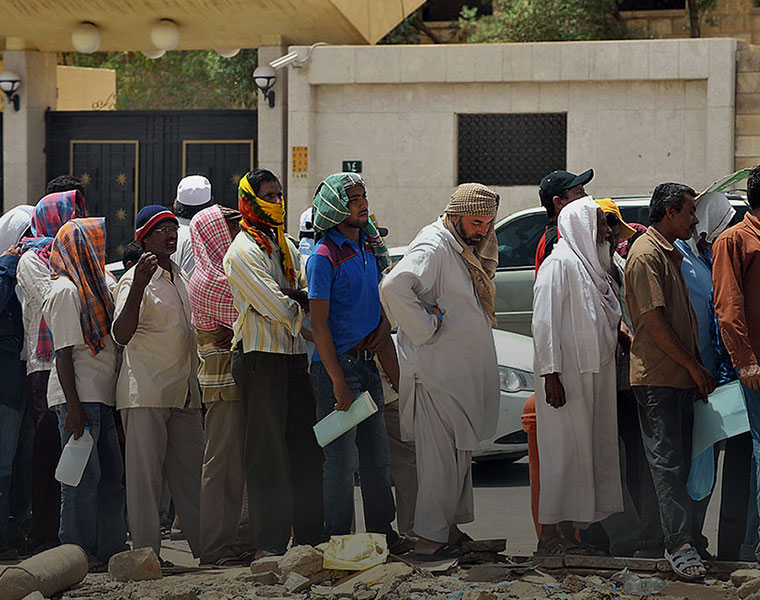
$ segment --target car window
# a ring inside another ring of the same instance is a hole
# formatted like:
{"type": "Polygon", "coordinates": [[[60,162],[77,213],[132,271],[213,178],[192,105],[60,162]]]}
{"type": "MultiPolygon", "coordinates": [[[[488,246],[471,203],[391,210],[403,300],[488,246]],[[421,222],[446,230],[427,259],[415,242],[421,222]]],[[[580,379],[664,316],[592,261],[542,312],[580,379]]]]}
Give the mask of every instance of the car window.
{"type": "Polygon", "coordinates": [[[497,232],[499,256],[499,268],[516,267],[534,267],[536,249],[539,241],[547,226],[547,216],[543,213],[538,212],[533,214],[528,214],[505,223],[497,232]]]}
{"type": "Polygon", "coordinates": [[[619,205],[621,215],[626,223],[638,223],[648,227],[650,223],[649,218],[649,207],[648,204],[643,206],[633,206],[619,205]]]}

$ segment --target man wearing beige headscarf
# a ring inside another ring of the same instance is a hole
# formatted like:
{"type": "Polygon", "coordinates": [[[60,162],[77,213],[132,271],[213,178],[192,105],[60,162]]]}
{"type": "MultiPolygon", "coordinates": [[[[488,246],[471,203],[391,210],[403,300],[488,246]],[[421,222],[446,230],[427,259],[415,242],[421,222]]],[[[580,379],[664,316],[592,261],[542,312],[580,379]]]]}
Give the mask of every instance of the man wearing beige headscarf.
{"type": "Polygon", "coordinates": [[[494,321],[494,275],[499,260],[494,224],[500,196],[482,184],[468,183],[458,186],[440,218],[420,231],[401,260],[382,283],[381,297],[386,309],[398,325],[400,376],[400,417],[402,438],[415,441],[419,492],[417,496],[413,531],[419,536],[416,552],[419,558],[440,559],[460,557],[462,542],[471,539],[457,526],[474,520],[471,462],[472,452],[478,449],[480,440],[492,434],[497,421],[499,394],[498,366],[491,328],[494,321]]]}

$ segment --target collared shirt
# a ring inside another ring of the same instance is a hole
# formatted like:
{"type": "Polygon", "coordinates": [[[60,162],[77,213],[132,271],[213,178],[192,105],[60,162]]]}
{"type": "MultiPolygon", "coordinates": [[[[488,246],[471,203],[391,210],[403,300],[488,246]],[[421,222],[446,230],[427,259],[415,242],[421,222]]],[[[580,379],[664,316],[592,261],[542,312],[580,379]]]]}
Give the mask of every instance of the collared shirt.
{"type": "MultiPolygon", "coordinates": [[[[110,337],[104,338],[104,347],[95,356],[85,341],[80,320],[81,306],[81,299],[75,284],[65,276],[54,279],[42,311],[53,336],[55,351],[71,346],[76,388],[80,402],[101,403],[112,407],[116,404],[115,392],[119,363],[119,355],[117,347],[110,337]]],[[[49,408],[64,403],[66,399],[54,364],[49,378],[47,399],[49,408]]]]}
{"type": "MultiPolygon", "coordinates": [[[[330,300],[328,326],[332,335],[336,353],[340,354],[354,347],[379,325],[381,312],[378,285],[382,276],[374,253],[365,234],[361,231],[358,245],[341,234],[336,228],[331,228],[318,244],[306,265],[309,294],[309,299],[330,300]]],[[[313,360],[320,361],[319,353],[315,350],[313,360]]]]}
{"type": "Polygon", "coordinates": [[[170,258],[176,264],[180,267],[185,276],[189,279],[194,271],[195,265],[191,236],[189,227],[190,219],[178,218],[179,228],[177,234],[177,248],[170,258]]]}
{"type": "Polygon", "coordinates": [[[37,357],[37,349],[38,337],[43,305],[51,285],[50,268],[32,249],[23,254],[19,260],[17,268],[17,281],[21,291],[22,317],[25,330],[27,370],[28,374],[39,371],[51,370],[53,363],[37,357]]]}
{"type": "MultiPolygon", "coordinates": [[[[133,336],[124,348],[123,363],[117,383],[117,409],[145,407],[160,408],[200,408],[200,393],[197,376],[198,362],[195,333],[191,323],[191,311],[185,280],[178,265],[171,263],[172,274],[159,266],[145,289],[141,303],[137,328],[133,336]]],[[[123,309],[133,282],[135,267],[131,267],[121,278],[116,289],[114,321],[123,309]]]]}
{"type": "Polygon", "coordinates": [[[626,299],[635,331],[631,351],[631,385],[662,386],[684,389],[694,388],[695,384],[688,370],[669,357],[656,343],[650,331],[644,325],[643,314],[662,307],[665,320],[670,326],[675,336],[692,355],[698,356],[697,321],[689,299],[688,289],[681,270],[682,254],[652,226],[635,243],[628,254],[625,276],[626,299]]]}
{"type": "MultiPolygon", "coordinates": [[[[300,337],[302,314],[298,303],[284,294],[280,290],[294,286],[283,273],[278,245],[273,241],[271,257],[244,231],[240,231],[233,241],[224,258],[224,270],[228,277],[238,315],[233,327],[233,348],[242,342],[244,352],[256,351],[283,354],[302,354],[306,352],[303,338],[300,337]]],[[[288,247],[298,279],[295,286],[300,289],[304,287],[299,253],[289,238],[288,247]]]]}
{"type": "Polygon", "coordinates": [[[715,300],[715,308],[723,339],[734,366],[737,368],[757,364],[760,357],[760,219],[750,213],[746,213],[742,222],[722,233],[713,244],[713,276],[715,300]]]}

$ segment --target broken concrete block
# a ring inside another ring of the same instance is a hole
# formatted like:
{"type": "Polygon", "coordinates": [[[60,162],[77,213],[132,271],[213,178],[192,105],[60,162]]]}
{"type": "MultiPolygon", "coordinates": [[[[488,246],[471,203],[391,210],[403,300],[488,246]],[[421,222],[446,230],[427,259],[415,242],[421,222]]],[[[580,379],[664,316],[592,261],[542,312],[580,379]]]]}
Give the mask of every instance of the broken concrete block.
{"type": "Polygon", "coordinates": [[[39,591],[35,591],[23,597],[23,600],[46,600],[46,599],[39,591]]]}
{"type": "Polygon", "coordinates": [[[737,587],[739,587],[745,583],[754,579],[760,578],[760,569],[739,569],[732,572],[730,576],[731,582],[737,587]]]}
{"type": "Polygon", "coordinates": [[[520,579],[524,582],[540,585],[545,585],[551,583],[557,583],[556,579],[550,575],[541,572],[537,572],[534,574],[525,575],[520,579]]]}
{"type": "Polygon", "coordinates": [[[283,584],[286,590],[291,593],[298,593],[310,587],[311,583],[308,577],[302,575],[292,570],[284,579],[283,584]]]}
{"type": "Polygon", "coordinates": [[[270,571],[266,571],[252,574],[245,579],[248,581],[250,581],[264,585],[276,585],[279,581],[278,576],[274,572],[270,571]]]}
{"type": "Polygon", "coordinates": [[[292,571],[304,577],[309,577],[323,568],[323,555],[321,551],[311,546],[305,545],[301,545],[291,548],[279,561],[280,573],[284,581],[292,571]]]}
{"type": "Polygon", "coordinates": [[[268,557],[263,557],[251,563],[250,568],[252,574],[268,572],[272,572],[279,576],[281,573],[279,562],[284,557],[280,556],[266,556],[268,557]]]}
{"type": "Polygon", "coordinates": [[[737,592],[740,598],[744,599],[753,594],[760,592],[760,578],[748,581],[740,586],[737,592]]]}
{"type": "Polygon", "coordinates": [[[43,597],[50,597],[80,582],[86,577],[88,570],[88,559],[83,549],[75,545],[65,544],[38,554],[0,572],[0,600],[20,600],[35,591],[39,591],[43,597]]]}
{"type": "Polygon", "coordinates": [[[135,581],[160,579],[162,576],[160,563],[158,558],[152,548],[138,548],[140,549],[129,551],[125,551],[112,556],[108,564],[108,570],[109,578],[114,581],[135,581]]]}
{"type": "Polygon", "coordinates": [[[365,584],[373,586],[379,585],[383,585],[390,582],[396,584],[408,578],[414,573],[414,568],[404,563],[399,562],[393,563],[378,565],[370,569],[358,573],[349,579],[334,587],[332,592],[338,595],[352,594],[354,590],[354,586],[358,584],[365,584]]]}

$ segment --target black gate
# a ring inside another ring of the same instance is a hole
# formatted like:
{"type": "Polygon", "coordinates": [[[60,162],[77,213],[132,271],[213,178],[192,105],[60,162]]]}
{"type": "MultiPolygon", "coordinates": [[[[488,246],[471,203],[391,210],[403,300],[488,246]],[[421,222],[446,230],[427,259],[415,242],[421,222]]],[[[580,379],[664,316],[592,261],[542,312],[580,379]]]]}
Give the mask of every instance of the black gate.
{"type": "Polygon", "coordinates": [[[255,151],[257,120],[256,111],[128,111],[62,112],[50,111],[47,120],[47,180],[62,174],[73,174],[82,179],[86,186],[86,203],[89,216],[106,216],[108,261],[119,259],[125,244],[134,237],[134,219],[140,207],[150,204],[172,205],[177,184],[184,175],[202,174],[210,180],[215,201],[234,208],[237,203],[237,186],[239,178],[256,165],[255,151]]]}

